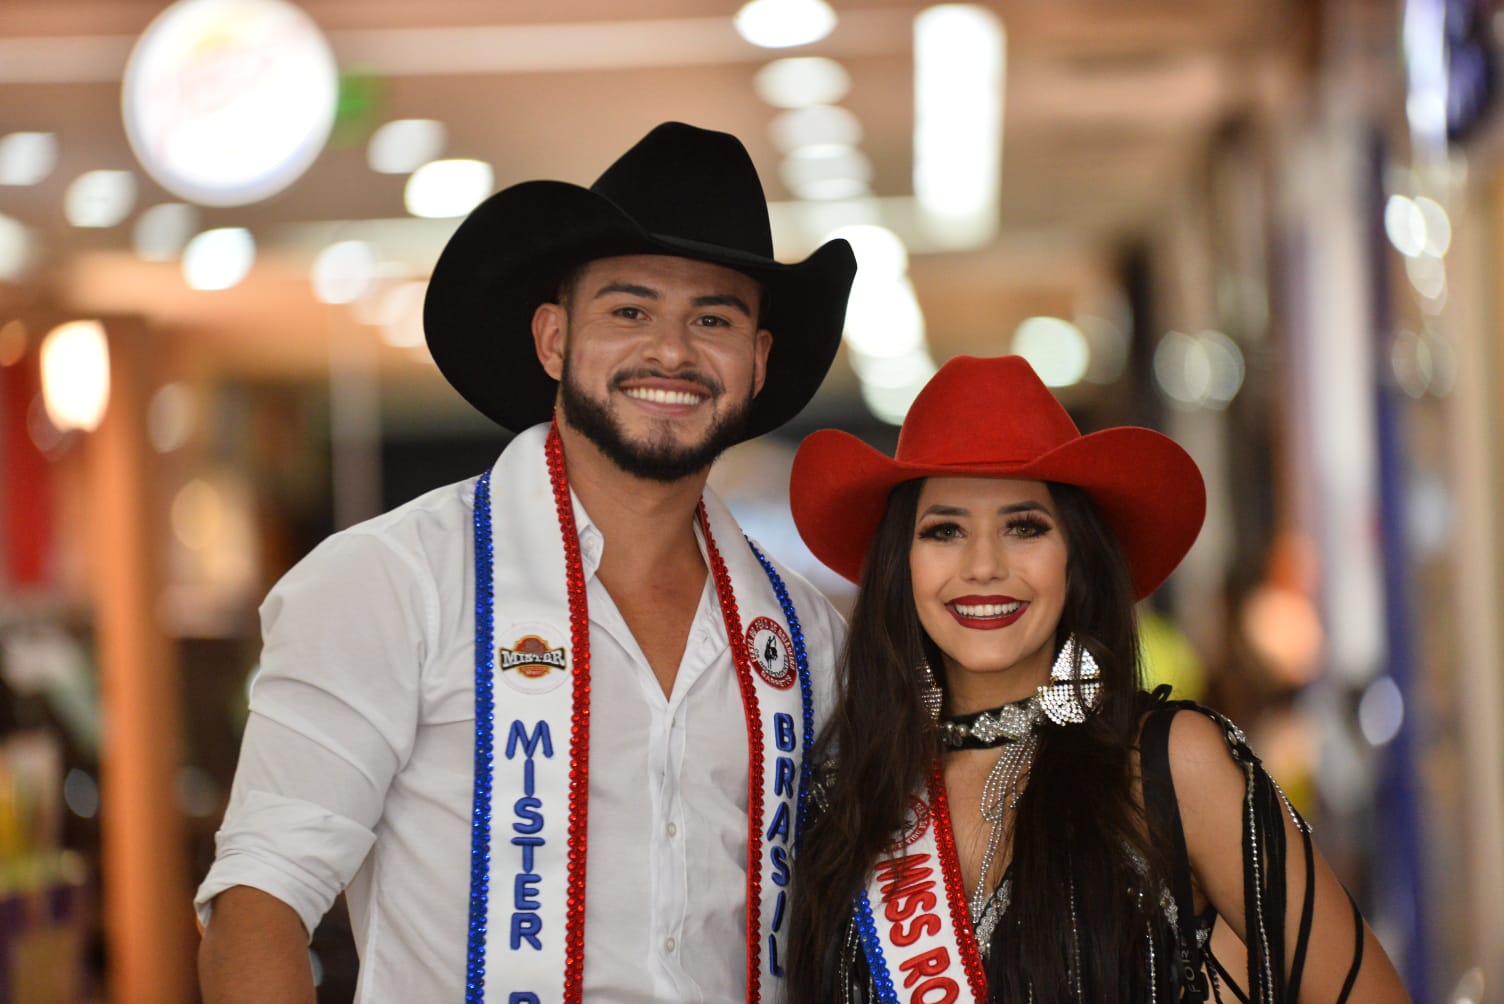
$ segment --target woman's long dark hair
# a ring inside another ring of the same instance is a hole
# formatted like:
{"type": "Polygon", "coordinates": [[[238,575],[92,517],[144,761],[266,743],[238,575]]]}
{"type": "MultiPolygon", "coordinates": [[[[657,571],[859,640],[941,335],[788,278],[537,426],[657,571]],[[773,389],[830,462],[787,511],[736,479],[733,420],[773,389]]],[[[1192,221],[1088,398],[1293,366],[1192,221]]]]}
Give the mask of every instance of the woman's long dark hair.
{"type": "MultiPolygon", "coordinates": [[[[1094,656],[1102,672],[1098,707],[1083,726],[1042,726],[1039,747],[1017,809],[1011,839],[1011,904],[994,940],[987,968],[990,996],[1001,1001],[1071,1001],[1084,1000],[1146,1000],[1148,975],[1143,970],[1146,927],[1167,874],[1163,857],[1146,838],[1142,809],[1135,798],[1132,754],[1143,709],[1131,577],[1116,542],[1085,493],[1072,485],[1048,484],[1067,544],[1067,594],[1056,638],[1057,650],[1071,634],[1094,656]]],[[[921,480],[897,485],[869,549],[839,676],[837,704],[813,751],[817,762],[836,761],[827,783],[827,804],[804,836],[796,871],[788,977],[792,1004],[820,1004],[834,998],[837,963],[855,895],[863,887],[868,871],[899,830],[908,804],[940,750],[938,731],[921,709],[916,668],[922,656],[939,672],[939,652],[918,623],[908,566],[921,480]]]]}

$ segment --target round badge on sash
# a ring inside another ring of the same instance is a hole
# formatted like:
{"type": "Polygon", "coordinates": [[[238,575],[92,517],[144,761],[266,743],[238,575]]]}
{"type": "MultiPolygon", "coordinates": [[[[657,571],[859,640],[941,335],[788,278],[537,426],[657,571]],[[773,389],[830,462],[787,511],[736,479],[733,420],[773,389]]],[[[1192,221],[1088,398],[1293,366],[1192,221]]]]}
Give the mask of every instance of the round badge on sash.
{"type": "Polygon", "coordinates": [[[556,689],[568,679],[570,668],[567,630],[550,625],[530,622],[498,628],[495,637],[497,645],[495,669],[497,676],[512,689],[524,694],[542,694],[556,689]]]}
{"type": "Polygon", "coordinates": [[[779,689],[788,689],[795,683],[797,676],[793,653],[793,644],[783,626],[775,620],[766,616],[758,616],[749,624],[746,634],[747,646],[757,672],[765,682],[779,689]]]}

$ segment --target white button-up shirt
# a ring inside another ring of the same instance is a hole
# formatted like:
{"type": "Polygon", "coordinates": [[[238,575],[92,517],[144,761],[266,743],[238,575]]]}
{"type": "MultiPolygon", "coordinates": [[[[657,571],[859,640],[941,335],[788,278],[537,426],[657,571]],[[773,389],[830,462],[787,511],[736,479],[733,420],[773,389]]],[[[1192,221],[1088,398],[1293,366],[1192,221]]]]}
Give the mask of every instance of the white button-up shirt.
{"type": "MultiPolygon", "coordinates": [[[[264,647],[230,805],[217,839],[217,858],[195,899],[206,924],[213,896],[237,884],[259,888],[291,904],[311,932],[341,889],[346,889],[361,967],[358,1002],[462,1000],[466,952],[474,730],[473,480],[436,490],[394,511],[330,537],[283,578],[262,605],[264,647]]],[[[584,994],[587,1000],[731,1002],[744,999],[747,773],[746,723],[723,619],[708,576],[671,693],[666,696],[620,613],[596,574],[606,542],[576,499],[575,506],[591,622],[591,731],[584,994]]],[[[823,595],[781,567],[806,635],[818,720],[827,708],[844,627],[823,595]]],[[[540,428],[521,435],[507,449],[535,451],[538,476],[546,480],[540,428]]],[[[558,533],[552,506],[536,514],[538,533],[558,533]]],[[[530,486],[497,484],[493,492],[521,492],[530,486]]],[[[717,539],[722,551],[745,543],[717,539]]]]}

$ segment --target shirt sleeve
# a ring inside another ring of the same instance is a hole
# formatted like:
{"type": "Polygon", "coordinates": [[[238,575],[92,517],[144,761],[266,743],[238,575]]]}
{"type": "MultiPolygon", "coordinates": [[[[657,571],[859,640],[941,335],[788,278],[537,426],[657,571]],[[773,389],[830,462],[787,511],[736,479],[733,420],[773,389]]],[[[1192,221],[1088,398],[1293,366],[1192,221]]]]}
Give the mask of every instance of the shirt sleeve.
{"type": "Polygon", "coordinates": [[[278,583],[262,606],[263,649],[230,802],[216,841],[216,859],[194,900],[202,925],[209,922],[213,897],[236,884],[258,888],[290,904],[311,934],[339,892],[349,883],[371,850],[388,786],[412,753],[420,711],[422,675],[438,616],[437,589],[421,561],[371,532],[345,532],[327,540],[278,583]]]}

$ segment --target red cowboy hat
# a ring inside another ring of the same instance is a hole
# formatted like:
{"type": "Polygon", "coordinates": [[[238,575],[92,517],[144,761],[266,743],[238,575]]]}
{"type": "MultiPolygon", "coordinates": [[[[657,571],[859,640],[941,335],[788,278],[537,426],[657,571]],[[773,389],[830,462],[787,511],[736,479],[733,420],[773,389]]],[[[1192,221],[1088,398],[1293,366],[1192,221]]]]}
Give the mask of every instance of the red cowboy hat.
{"type": "Polygon", "coordinates": [[[1023,357],[980,358],[963,356],[948,361],[917,396],[903,424],[893,460],[845,432],[821,429],[800,444],[791,474],[791,511],[802,538],[821,562],[855,582],[893,487],[905,481],[930,477],[1012,478],[1067,483],[1084,489],[1113,533],[1130,567],[1136,599],[1146,597],[1170,574],[1195,541],[1205,515],[1205,488],[1193,459],[1171,439],[1151,430],[1133,427],[1112,428],[1084,436],[1023,357]]]}

